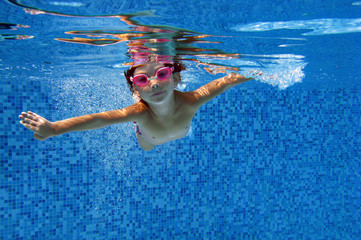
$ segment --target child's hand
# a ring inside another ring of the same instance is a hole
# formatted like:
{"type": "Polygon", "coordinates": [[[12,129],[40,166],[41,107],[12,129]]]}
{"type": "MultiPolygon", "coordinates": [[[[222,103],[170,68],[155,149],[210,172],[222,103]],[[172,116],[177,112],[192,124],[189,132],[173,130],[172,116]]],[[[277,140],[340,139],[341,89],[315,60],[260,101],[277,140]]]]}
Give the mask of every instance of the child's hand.
{"type": "Polygon", "coordinates": [[[260,76],[263,75],[263,72],[259,70],[254,70],[249,72],[251,76],[249,77],[243,76],[237,73],[231,73],[226,76],[225,75],[225,79],[228,83],[235,84],[243,83],[250,80],[254,80],[255,78],[260,76]]]}
{"type": "Polygon", "coordinates": [[[247,81],[252,79],[254,78],[247,78],[237,73],[232,73],[228,74],[228,75],[224,77],[226,82],[230,84],[235,84],[235,85],[246,82],[247,81]]]}
{"type": "Polygon", "coordinates": [[[29,111],[27,113],[23,112],[19,117],[21,119],[20,123],[27,128],[33,131],[34,133],[34,138],[38,140],[44,140],[52,136],[54,136],[54,131],[52,125],[52,123],[44,118],[36,114],[29,111]]]}

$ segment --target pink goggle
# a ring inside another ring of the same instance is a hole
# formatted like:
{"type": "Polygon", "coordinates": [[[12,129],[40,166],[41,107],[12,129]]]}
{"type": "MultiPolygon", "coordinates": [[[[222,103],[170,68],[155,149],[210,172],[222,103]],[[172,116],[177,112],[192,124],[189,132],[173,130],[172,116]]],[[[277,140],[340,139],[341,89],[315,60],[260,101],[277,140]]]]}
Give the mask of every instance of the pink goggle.
{"type": "MultiPolygon", "coordinates": [[[[171,75],[174,69],[174,67],[162,67],[156,71],[155,76],[158,80],[163,81],[167,80],[171,75]]],[[[143,74],[138,74],[133,77],[130,77],[130,80],[135,84],[138,86],[144,86],[148,85],[149,81],[150,78],[147,75],[143,74]]]]}

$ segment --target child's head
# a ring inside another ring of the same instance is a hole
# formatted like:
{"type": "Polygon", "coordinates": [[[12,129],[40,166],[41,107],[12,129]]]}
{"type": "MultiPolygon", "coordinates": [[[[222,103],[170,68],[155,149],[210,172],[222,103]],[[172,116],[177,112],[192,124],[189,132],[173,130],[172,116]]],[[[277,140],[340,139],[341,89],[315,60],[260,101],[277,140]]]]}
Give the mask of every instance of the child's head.
{"type": "MultiPolygon", "coordinates": [[[[178,85],[181,81],[180,71],[185,70],[185,69],[184,65],[179,61],[176,61],[172,62],[162,63],[165,67],[169,67],[173,68],[173,72],[172,73],[175,85],[178,85]]],[[[124,72],[126,79],[132,93],[133,95],[135,91],[134,87],[134,84],[131,79],[131,77],[133,77],[135,72],[137,68],[141,67],[147,64],[148,64],[152,63],[150,62],[147,63],[139,64],[131,67],[131,68],[124,72]]],[[[153,76],[149,76],[147,77],[151,77],[153,76]]]]}

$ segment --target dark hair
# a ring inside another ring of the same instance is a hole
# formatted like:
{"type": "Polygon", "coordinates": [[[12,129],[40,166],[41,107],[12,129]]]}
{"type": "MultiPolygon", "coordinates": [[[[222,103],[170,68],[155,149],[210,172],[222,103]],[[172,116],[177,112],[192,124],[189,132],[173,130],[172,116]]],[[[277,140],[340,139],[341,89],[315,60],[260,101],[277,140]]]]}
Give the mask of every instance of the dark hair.
{"type": "MultiPolygon", "coordinates": [[[[130,79],[133,75],[135,70],[142,65],[138,65],[130,68],[126,71],[124,71],[124,74],[126,78],[128,85],[133,95],[134,92],[134,85],[132,81],[130,79]]],[[[174,63],[173,64],[169,63],[165,63],[164,66],[170,67],[174,67],[173,74],[175,73],[179,73],[183,70],[185,70],[185,68],[183,64],[179,61],[174,61],[174,63]]],[[[179,78],[176,79],[176,85],[180,83],[181,83],[181,79],[179,75],[179,78]]]]}

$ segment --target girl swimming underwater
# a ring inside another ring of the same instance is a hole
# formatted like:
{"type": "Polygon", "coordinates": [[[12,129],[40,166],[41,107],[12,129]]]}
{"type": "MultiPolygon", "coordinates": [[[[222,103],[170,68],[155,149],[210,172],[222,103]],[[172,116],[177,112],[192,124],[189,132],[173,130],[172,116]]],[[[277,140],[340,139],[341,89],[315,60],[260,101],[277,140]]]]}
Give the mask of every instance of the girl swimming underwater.
{"type": "Polygon", "coordinates": [[[20,123],[34,132],[34,138],[40,140],[70,132],[88,130],[102,128],[114,124],[129,122],[134,122],[136,125],[136,130],[137,137],[140,147],[144,150],[152,150],[154,146],[163,144],[170,141],[182,138],[187,135],[190,128],[191,120],[201,106],[232,87],[252,79],[233,73],[221,78],[215,80],[203,86],[196,90],[187,92],[181,92],[174,89],[180,81],[180,71],[184,69],[183,65],[179,61],[167,62],[153,60],[147,62],[135,65],[126,71],[125,75],[133,93],[139,97],[140,101],[132,105],[122,109],[86,115],[55,122],[51,122],[33,112],[24,112],[18,117],[21,119],[20,123]]]}

